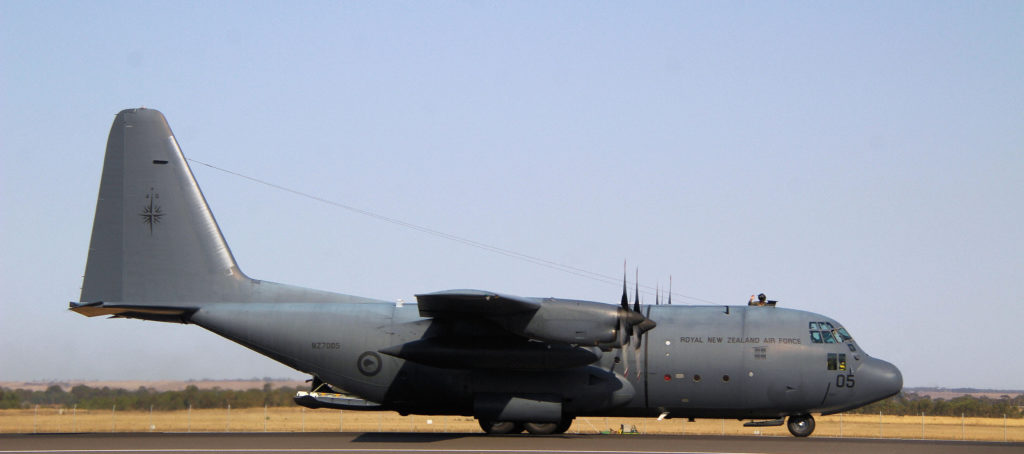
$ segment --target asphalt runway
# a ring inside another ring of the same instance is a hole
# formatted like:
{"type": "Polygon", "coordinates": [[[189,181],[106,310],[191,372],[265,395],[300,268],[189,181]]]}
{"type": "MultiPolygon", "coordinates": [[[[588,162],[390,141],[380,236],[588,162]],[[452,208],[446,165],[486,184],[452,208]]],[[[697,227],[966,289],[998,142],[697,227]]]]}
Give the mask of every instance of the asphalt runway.
{"type": "Polygon", "coordinates": [[[405,433],[127,433],[117,434],[0,434],[0,454],[15,453],[204,453],[209,452],[252,453],[428,453],[610,453],[637,454],[660,453],[867,453],[874,454],[890,452],[911,453],[1024,453],[1024,443],[972,442],[920,440],[857,439],[770,437],[661,436],[623,435],[498,436],[478,434],[405,433]]]}

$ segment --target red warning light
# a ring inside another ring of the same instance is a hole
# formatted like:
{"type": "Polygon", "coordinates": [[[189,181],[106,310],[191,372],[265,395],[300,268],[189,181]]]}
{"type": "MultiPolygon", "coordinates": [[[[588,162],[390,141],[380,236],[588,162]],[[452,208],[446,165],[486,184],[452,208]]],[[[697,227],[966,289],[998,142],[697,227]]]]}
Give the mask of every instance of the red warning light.
{"type": "Polygon", "coordinates": [[[664,376],[664,380],[666,381],[670,381],[671,380],[671,376],[669,374],[665,374],[664,376]]]}

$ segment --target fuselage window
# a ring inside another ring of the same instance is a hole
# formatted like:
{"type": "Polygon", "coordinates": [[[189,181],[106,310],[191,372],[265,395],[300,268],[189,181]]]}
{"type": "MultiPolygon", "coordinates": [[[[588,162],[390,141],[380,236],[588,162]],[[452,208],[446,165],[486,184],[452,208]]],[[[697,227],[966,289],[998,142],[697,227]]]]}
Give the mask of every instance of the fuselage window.
{"type": "Polygon", "coordinates": [[[828,353],[827,356],[827,369],[830,370],[837,370],[837,354],[833,353],[828,353]]]}
{"type": "Polygon", "coordinates": [[[842,340],[844,342],[852,340],[852,336],[848,335],[850,334],[843,328],[841,327],[836,330],[839,336],[842,340]]]}
{"type": "Polygon", "coordinates": [[[841,353],[839,354],[838,355],[838,370],[843,371],[847,370],[846,355],[847,354],[841,353]]]}

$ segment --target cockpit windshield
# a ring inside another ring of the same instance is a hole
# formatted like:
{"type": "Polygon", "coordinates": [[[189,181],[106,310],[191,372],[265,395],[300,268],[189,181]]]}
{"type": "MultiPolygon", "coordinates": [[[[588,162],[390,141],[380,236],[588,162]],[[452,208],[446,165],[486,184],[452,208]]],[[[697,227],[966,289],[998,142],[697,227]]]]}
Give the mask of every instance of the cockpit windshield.
{"type": "Polygon", "coordinates": [[[842,343],[852,341],[852,337],[843,327],[835,327],[832,323],[822,321],[818,322],[812,321],[809,324],[809,330],[810,338],[812,343],[829,343],[827,344],[842,343]]]}

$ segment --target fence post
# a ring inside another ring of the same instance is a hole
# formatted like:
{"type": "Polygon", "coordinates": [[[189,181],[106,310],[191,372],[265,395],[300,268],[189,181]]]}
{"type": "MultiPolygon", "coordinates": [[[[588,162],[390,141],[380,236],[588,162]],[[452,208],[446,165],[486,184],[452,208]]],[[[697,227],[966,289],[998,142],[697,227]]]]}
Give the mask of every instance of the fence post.
{"type": "Polygon", "coordinates": [[[268,408],[268,404],[265,404],[264,412],[263,431],[267,433],[267,428],[268,414],[267,416],[268,408]]]}
{"type": "Polygon", "coordinates": [[[304,432],[305,432],[305,426],[304,422],[305,420],[305,416],[304,411],[305,407],[302,407],[301,410],[301,431],[304,432]]]}
{"type": "Polygon", "coordinates": [[[227,419],[225,432],[229,432],[230,430],[230,415],[231,407],[230,403],[228,403],[227,408],[227,419]]]}
{"type": "Polygon", "coordinates": [[[38,404],[34,406],[33,427],[33,433],[37,433],[37,422],[38,404]]]}
{"type": "Polygon", "coordinates": [[[73,413],[73,432],[77,433],[77,404],[74,404],[73,413]]]}
{"type": "Polygon", "coordinates": [[[1004,421],[1003,428],[1004,442],[1008,441],[1007,440],[1006,431],[1006,415],[1004,412],[1004,421]]]}
{"type": "Polygon", "coordinates": [[[882,428],[883,425],[882,420],[882,411],[879,411],[879,438],[882,438],[883,429],[882,428]]]}
{"type": "Polygon", "coordinates": [[[378,412],[378,432],[382,432],[382,421],[383,417],[382,413],[378,412]]]}
{"type": "Polygon", "coordinates": [[[153,406],[151,403],[149,411],[149,421],[150,423],[149,432],[153,431],[155,427],[153,423],[153,406]]]}
{"type": "Polygon", "coordinates": [[[925,437],[925,427],[924,412],[922,412],[921,415],[921,439],[923,440],[925,437]]]}
{"type": "Polygon", "coordinates": [[[115,428],[115,417],[116,409],[116,405],[115,403],[112,407],[112,413],[111,428],[111,432],[114,432],[115,428]]]}
{"type": "Polygon", "coordinates": [[[343,432],[343,410],[339,410],[339,432],[343,432]]]}
{"type": "Polygon", "coordinates": [[[191,417],[192,405],[190,402],[189,404],[187,416],[187,432],[191,433],[191,417]]]}
{"type": "Polygon", "coordinates": [[[965,440],[965,423],[964,412],[962,412],[962,436],[962,440],[965,440]]]}

